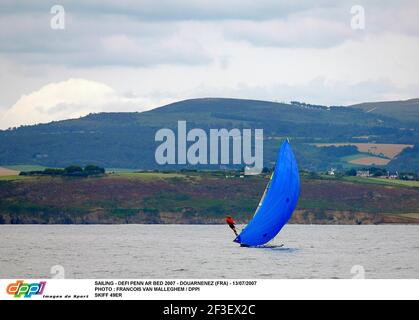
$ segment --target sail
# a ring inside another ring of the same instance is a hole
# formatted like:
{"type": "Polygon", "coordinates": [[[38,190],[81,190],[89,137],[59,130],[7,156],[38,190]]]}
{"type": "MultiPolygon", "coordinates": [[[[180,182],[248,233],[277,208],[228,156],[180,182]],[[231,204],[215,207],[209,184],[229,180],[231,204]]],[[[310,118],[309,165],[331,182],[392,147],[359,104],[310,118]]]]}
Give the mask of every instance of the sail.
{"type": "Polygon", "coordinates": [[[267,193],[268,189],[269,191],[270,184],[273,176],[273,172],[270,177],[270,179],[266,187],[261,199],[260,199],[257,209],[255,210],[254,217],[257,214],[263,203],[267,193]]]}
{"type": "Polygon", "coordinates": [[[285,141],[280,148],[274,171],[264,195],[259,205],[253,218],[243,231],[237,237],[234,241],[244,245],[251,246],[263,245],[268,242],[276,236],[291,217],[298,201],[300,188],[300,182],[297,164],[289,142],[285,141]]]}

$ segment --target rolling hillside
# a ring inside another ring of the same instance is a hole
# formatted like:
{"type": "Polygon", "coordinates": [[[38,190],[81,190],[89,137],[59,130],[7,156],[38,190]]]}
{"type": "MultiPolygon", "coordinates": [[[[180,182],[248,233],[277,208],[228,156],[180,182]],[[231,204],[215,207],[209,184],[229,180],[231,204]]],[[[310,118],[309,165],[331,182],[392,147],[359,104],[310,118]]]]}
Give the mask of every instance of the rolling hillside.
{"type": "Polygon", "coordinates": [[[375,102],[365,103],[350,106],[353,108],[358,108],[368,113],[372,113],[386,116],[394,118],[403,121],[414,123],[418,126],[419,120],[419,99],[409,99],[411,100],[401,101],[375,102]]]}
{"type": "MultiPolygon", "coordinates": [[[[343,168],[352,166],[345,159],[360,153],[356,148],[348,146],[339,148],[335,147],[321,148],[316,147],[316,143],[356,143],[407,144],[416,146],[405,150],[390,161],[389,166],[410,171],[419,171],[417,144],[419,140],[419,121],[412,121],[413,116],[406,120],[397,110],[397,105],[384,112],[372,112],[366,107],[328,107],[297,103],[289,104],[250,100],[208,98],[185,100],[142,113],[108,113],[92,114],[82,118],[24,127],[0,132],[0,166],[21,165],[37,165],[53,167],[63,167],[76,163],[81,165],[94,164],[110,168],[159,169],[181,169],[177,166],[163,168],[157,165],[154,157],[155,149],[161,143],[153,141],[156,131],[162,128],[170,128],[176,131],[178,120],[187,120],[188,129],[201,128],[205,130],[227,128],[264,128],[264,153],[265,166],[272,166],[277,148],[286,136],[291,139],[300,167],[309,170],[324,170],[332,166],[343,168]]],[[[419,105],[408,104],[412,114],[419,111],[419,105]]],[[[207,166],[211,169],[219,169],[219,166],[207,166]]]]}

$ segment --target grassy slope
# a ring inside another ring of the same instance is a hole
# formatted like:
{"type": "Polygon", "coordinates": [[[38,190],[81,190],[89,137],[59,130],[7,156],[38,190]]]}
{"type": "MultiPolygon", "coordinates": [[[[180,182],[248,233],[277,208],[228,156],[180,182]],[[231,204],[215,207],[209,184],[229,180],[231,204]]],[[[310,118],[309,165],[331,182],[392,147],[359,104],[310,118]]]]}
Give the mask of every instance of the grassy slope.
{"type": "Polygon", "coordinates": [[[410,218],[417,219],[419,220],[419,213],[409,213],[405,214],[400,214],[400,216],[406,217],[410,218]]]}
{"type": "Polygon", "coordinates": [[[21,171],[40,171],[45,169],[46,168],[45,166],[35,165],[7,165],[3,167],[10,169],[10,170],[21,171]]]}
{"type": "Polygon", "coordinates": [[[419,181],[408,181],[396,179],[371,178],[361,177],[344,177],[343,179],[346,181],[359,183],[364,184],[376,184],[380,185],[397,186],[414,187],[419,188],[419,181]]]}
{"type": "MultiPolygon", "coordinates": [[[[231,213],[240,221],[245,222],[251,217],[268,180],[262,177],[230,178],[226,179],[223,173],[214,173],[204,172],[183,174],[177,173],[148,173],[116,174],[101,178],[23,178],[13,181],[0,181],[0,221],[7,222],[11,217],[18,218],[25,222],[76,223],[201,223],[221,222],[226,213],[231,213]]],[[[313,179],[303,176],[300,202],[298,206],[298,222],[327,223],[331,219],[344,223],[348,222],[342,213],[348,212],[384,215],[401,215],[411,214],[405,218],[414,218],[419,209],[419,189],[416,184],[397,184],[392,180],[354,178],[336,179],[313,179]]],[[[365,219],[372,223],[370,217],[364,215],[356,218],[361,221],[365,219]]]]}
{"type": "Polygon", "coordinates": [[[364,103],[351,106],[352,107],[361,109],[368,112],[381,115],[388,116],[398,119],[402,121],[419,123],[419,99],[410,99],[412,100],[400,101],[378,102],[364,103]]]}
{"type": "Polygon", "coordinates": [[[109,176],[111,178],[136,178],[147,181],[152,181],[158,179],[167,179],[174,178],[185,177],[185,176],[179,173],[170,173],[150,172],[118,172],[109,176]]]}
{"type": "Polygon", "coordinates": [[[0,181],[11,181],[22,180],[26,178],[21,176],[16,175],[12,175],[14,176],[0,176],[0,181]]]}

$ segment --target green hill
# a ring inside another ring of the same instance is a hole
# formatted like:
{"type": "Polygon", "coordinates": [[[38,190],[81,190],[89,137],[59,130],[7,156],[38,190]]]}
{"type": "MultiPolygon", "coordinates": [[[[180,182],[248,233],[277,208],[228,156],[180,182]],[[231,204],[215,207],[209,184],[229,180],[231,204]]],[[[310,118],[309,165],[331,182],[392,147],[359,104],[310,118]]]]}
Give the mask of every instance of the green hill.
{"type": "MultiPolygon", "coordinates": [[[[93,164],[109,168],[163,169],[156,162],[154,157],[155,149],[161,143],[153,141],[156,131],[162,128],[176,129],[178,120],[187,120],[188,129],[201,128],[205,130],[227,128],[264,128],[264,158],[266,166],[272,166],[279,145],[286,136],[291,139],[299,163],[302,168],[310,170],[325,170],[331,166],[342,167],[347,165],[342,159],[357,152],[353,148],[343,147],[318,148],[313,143],[354,142],[399,143],[416,145],[419,140],[418,120],[411,121],[413,117],[407,120],[392,112],[385,113],[367,112],[362,107],[326,107],[295,102],[288,104],[263,101],[231,99],[210,98],[181,101],[146,112],[138,113],[105,113],[93,114],[77,119],[60,121],[32,126],[25,126],[11,130],[0,131],[0,165],[38,165],[52,167],[65,167],[72,164],[86,165],[93,164]]],[[[415,171],[419,171],[416,161],[405,161],[417,157],[416,152],[406,153],[402,158],[404,163],[412,163],[412,167],[404,168],[415,171]]],[[[391,163],[396,169],[399,164],[396,160],[391,163]]],[[[409,107],[416,111],[418,107],[409,107]]],[[[207,168],[219,169],[219,166],[207,168]]]]}
{"type": "Polygon", "coordinates": [[[399,101],[377,102],[364,103],[350,106],[353,108],[358,108],[368,113],[372,113],[385,116],[391,117],[399,120],[408,122],[413,123],[417,126],[419,122],[419,99],[409,99],[411,100],[399,101]]]}

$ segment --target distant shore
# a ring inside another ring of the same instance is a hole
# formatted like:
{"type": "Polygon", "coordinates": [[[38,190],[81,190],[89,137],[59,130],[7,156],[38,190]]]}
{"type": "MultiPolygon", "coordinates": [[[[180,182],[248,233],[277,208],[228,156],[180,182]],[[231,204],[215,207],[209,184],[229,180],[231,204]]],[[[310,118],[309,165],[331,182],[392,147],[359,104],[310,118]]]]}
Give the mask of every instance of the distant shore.
{"type": "MultiPolygon", "coordinates": [[[[1,177],[0,182],[0,224],[190,224],[223,224],[225,215],[230,214],[240,223],[245,224],[250,220],[268,181],[266,176],[243,177],[229,175],[224,172],[123,173],[109,174],[99,177],[80,178],[66,177],[1,177]]],[[[373,224],[419,224],[419,188],[400,184],[390,184],[385,181],[358,179],[351,181],[302,175],[301,192],[300,201],[290,223],[301,224],[344,224],[348,225],[373,224]]]]}

